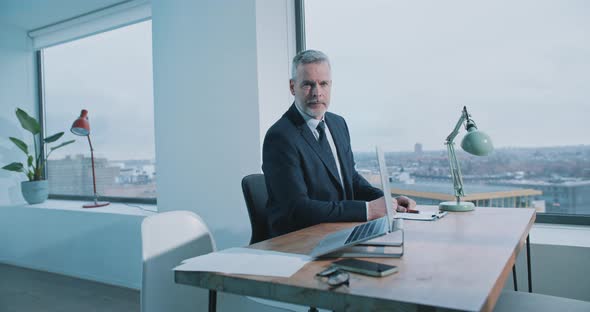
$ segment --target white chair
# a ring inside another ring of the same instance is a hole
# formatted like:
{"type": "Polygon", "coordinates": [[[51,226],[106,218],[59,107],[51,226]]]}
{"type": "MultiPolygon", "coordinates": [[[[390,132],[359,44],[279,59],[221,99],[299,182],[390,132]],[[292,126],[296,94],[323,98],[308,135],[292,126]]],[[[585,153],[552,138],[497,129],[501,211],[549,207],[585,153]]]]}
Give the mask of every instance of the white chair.
{"type": "Polygon", "coordinates": [[[522,312],[542,312],[546,311],[581,312],[586,312],[590,311],[590,302],[583,301],[534,293],[511,291],[503,291],[500,296],[494,308],[494,312],[511,312],[515,311],[522,312]]]}
{"type": "MultiPolygon", "coordinates": [[[[193,312],[207,309],[209,297],[208,290],[174,283],[174,269],[182,260],[215,251],[215,243],[206,225],[198,215],[188,211],[173,211],[161,213],[145,218],[141,226],[143,271],[142,273],[141,312],[166,312],[170,311],[181,312],[188,311],[193,312]]],[[[288,311],[257,303],[245,297],[224,293],[218,293],[217,306],[217,311],[288,311]]]]}

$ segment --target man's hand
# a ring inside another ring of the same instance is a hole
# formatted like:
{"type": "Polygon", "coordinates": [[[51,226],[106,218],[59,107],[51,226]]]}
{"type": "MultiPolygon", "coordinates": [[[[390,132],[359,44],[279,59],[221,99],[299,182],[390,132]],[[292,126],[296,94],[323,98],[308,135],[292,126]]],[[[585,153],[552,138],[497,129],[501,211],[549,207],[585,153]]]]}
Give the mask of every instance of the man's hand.
{"type": "MultiPolygon", "coordinates": [[[[369,202],[368,212],[367,217],[367,221],[373,220],[379,218],[380,218],[386,215],[386,208],[385,201],[384,197],[381,197],[377,199],[369,202]]],[[[404,209],[406,209],[400,206],[399,207],[397,200],[392,198],[392,207],[399,210],[400,207],[404,209]]]]}
{"type": "Polygon", "coordinates": [[[405,196],[399,196],[395,198],[398,204],[398,208],[397,211],[400,212],[413,212],[418,211],[414,208],[416,207],[416,202],[413,200],[405,196]]]}
{"type": "MultiPolygon", "coordinates": [[[[386,215],[386,209],[384,196],[375,200],[369,202],[367,218],[368,221],[376,219],[382,217],[386,215]]],[[[411,212],[415,213],[419,211],[415,209],[416,207],[416,202],[412,199],[405,196],[399,196],[392,199],[392,207],[398,212],[411,212]]]]}

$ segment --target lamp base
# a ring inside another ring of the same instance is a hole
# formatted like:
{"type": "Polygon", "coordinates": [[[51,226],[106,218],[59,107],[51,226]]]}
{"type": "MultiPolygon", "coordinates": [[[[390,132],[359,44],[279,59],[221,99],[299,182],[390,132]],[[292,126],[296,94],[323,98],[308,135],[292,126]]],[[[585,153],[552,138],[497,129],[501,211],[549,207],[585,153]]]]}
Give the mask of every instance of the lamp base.
{"type": "Polygon", "coordinates": [[[93,202],[83,205],[83,208],[94,208],[106,206],[110,204],[110,202],[100,202],[96,201],[98,202],[93,202]]]}
{"type": "Polygon", "coordinates": [[[439,204],[439,209],[443,211],[448,211],[459,212],[470,211],[474,210],[474,204],[470,202],[461,202],[457,203],[456,201],[450,201],[446,202],[443,202],[439,204]]]}

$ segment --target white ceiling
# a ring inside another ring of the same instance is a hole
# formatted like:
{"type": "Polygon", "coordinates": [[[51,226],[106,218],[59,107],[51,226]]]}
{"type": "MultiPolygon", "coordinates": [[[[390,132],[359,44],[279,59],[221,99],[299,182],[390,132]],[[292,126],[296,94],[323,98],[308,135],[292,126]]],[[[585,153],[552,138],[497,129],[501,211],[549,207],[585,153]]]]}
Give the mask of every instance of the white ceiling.
{"type": "Polygon", "coordinates": [[[31,30],[52,24],[96,10],[127,1],[117,0],[0,0],[0,24],[6,24],[27,30],[31,30]]]}

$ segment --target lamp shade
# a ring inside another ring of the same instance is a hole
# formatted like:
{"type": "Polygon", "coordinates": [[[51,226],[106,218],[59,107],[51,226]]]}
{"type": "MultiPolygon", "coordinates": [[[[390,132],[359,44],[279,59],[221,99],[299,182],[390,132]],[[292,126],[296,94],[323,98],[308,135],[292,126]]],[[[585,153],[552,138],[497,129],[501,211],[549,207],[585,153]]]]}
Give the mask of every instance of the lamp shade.
{"type": "Polygon", "coordinates": [[[483,132],[479,131],[476,127],[471,127],[468,132],[463,139],[461,143],[462,149],[471,154],[478,156],[485,156],[489,154],[494,150],[493,145],[491,139],[488,135],[483,132]]]}
{"type": "Polygon", "coordinates": [[[88,111],[84,109],[81,112],[80,117],[76,119],[72,125],[71,130],[72,133],[79,136],[88,136],[90,132],[90,128],[88,119],[87,115],[88,111]]]}

